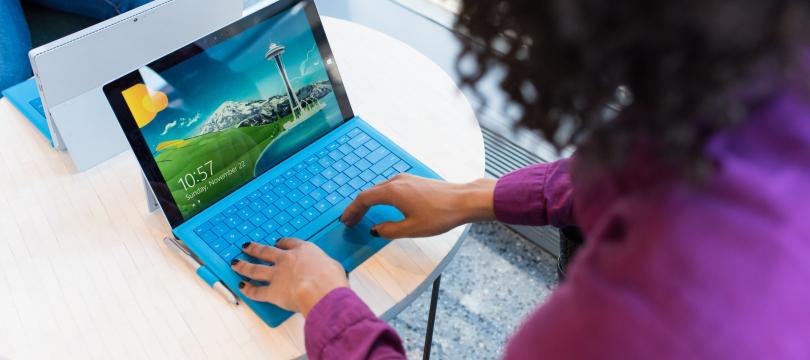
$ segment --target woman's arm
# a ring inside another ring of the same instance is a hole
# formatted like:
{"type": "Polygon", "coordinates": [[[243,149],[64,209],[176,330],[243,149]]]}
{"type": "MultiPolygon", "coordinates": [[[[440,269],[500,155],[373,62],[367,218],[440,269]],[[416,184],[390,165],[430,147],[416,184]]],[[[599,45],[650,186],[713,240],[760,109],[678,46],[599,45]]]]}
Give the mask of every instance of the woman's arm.
{"type": "Polygon", "coordinates": [[[395,331],[386,323],[378,318],[374,314],[350,288],[339,288],[332,291],[313,307],[306,319],[305,328],[305,343],[308,357],[313,360],[322,359],[405,359],[405,352],[400,339],[395,331]]]}
{"type": "Polygon", "coordinates": [[[443,233],[457,226],[470,222],[498,220],[509,224],[528,225],[553,225],[559,227],[573,224],[573,189],[569,174],[569,158],[555,162],[535,165],[507,174],[499,180],[481,179],[467,184],[455,184],[403,174],[363,192],[346,209],[341,219],[348,227],[357,224],[371,206],[385,204],[398,208],[406,216],[403,221],[378,224],[373,228],[377,235],[390,239],[409,237],[424,237],[443,233]]]}
{"type": "Polygon", "coordinates": [[[494,214],[499,221],[510,224],[539,226],[550,225],[561,227],[574,224],[573,213],[573,189],[569,172],[570,159],[564,159],[554,162],[534,165],[509,173],[498,180],[494,190],[493,202],[494,214]]]}

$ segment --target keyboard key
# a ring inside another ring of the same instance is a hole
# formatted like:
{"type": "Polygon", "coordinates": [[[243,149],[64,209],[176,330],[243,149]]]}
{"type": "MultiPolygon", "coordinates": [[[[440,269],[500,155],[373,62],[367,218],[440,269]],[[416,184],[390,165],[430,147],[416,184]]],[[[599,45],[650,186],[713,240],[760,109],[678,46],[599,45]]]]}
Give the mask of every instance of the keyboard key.
{"type": "Polygon", "coordinates": [[[316,201],[318,201],[324,198],[327,194],[328,193],[324,190],[319,188],[314,190],[308,195],[311,197],[316,201]]]}
{"type": "Polygon", "coordinates": [[[346,169],[343,173],[344,174],[350,178],[354,178],[358,176],[361,172],[357,167],[351,166],[350,167],[346,169]]]}
{"type": "Polygon", "coordinates": [[[324,167],[318,163],[314,163],[316,164],[313,164],[308,167],[308,171],[313,174],[317,174],[321,173],[324,169],[324,167]]]}
{"type": "Polygon", "coordinates": [[[375,178],[376,176],[377,175],[370,170],[365,170],[358,176],[362,179],[368,182],[375,178]]]}
{"type": "Polygon", "coordinates": [[[405,172],[410,169],[410,165],[407,163],[403,161],[401,161],[394,165],[394,168],[399,172],[405,172]]]}
{"type": "Polygon", "coordinates": [[[213,217],[212,218],[210,221],[211,224],[216,225],[222,224],[223,221],[224,223],[225,217],[223,214],[218,214],[213,217]]]}
{"type": "Polygon", "coordinates": [[[332,151],[337,149],[339,145],[338,143],[332,143],[328,145],[327,145],[326,149],[329,151],[332,151]]]}
{"type": "Polygon", "coordinates": [[[300,229],[308,223],[306,219],[302,216],[298,216],[289,222],[297,229],[300,229]]]}
{"type": "Polygon", "coordinates": [[[342,159],[345,161],[349,164],[353,164],[360,160],[360,157],[352,153],[348,154],[342,159]]]}
{"type": "Polygon", "coordinates": [[[258,226],[262,224],[268,220],[266,217],[260,214],[255,214],[250,218],[250,222],[255,226],[258,226]]]}
{"type": "Polygon", "coordinates": [[[311,221],[315,219],[319,214],[319,212],[313,208],[314,209],[311,209],[305,210],[303,214],[305,218],[311,221]]]}
{"type": "Polygon", "coordinates": [[[326,178],[321,175],[316,175],[318,176],[315,176],[310,179],[310,183],[317,187],[319,187],[323,185],[327,180],[326,178]]]}
{"type": "Polygon", "coordinates": [[[294,167],[294,169],[296,172],[300,172],[305,169],[306,169],[307,165],[305,162],[302,162],[298,164],[294,167]]]}
{"type": "Polygon", "coordinates": [[[331,193],[337,190],[338,186],[335,182],[330,180],[331,181],[327,181],[321,188],[325,190],[327,193],[331,193]]]}
{"type": "Polygon", "coordinates": [[[353,189],[358,190],[363,186],[366,182],[360,178],[352,178],[348,183],[353,189]]]}
{"type": "Polygon", "coordinates": [[[237,209],[241,209],[249,205],[249,201],[245,198],[243,199],[241,199],[235,203],[235,205],[237,209]]]}
{"type": "Polygon", "coordinates": [[[377,163],[390,153],[387,149],[383,148],[378,148],[370,153],[367,157],[366,155],[366,160],[367,160],[373,164],[377,163]]]}
{"type": "Polygon", "coordinates": [[[237,230],[243,235],[247,235],[253,228],[253,226],[248,222],[244,222],[237,227],[237,230]]]}
{"type": "Polygon", "coordinates": [[[360,134],[349,141],[348,144],[353,148],[357,148],[372,139],[366,134],[360,134]]]}
{"type": "Polygon", "coordinates": [[[295,175],[295,171],[292,169],[290,169],[286,171],[283,176],[284,176],[285,180],[287,178],[289,178],[295,175]]]}
{"type": "Polygon", "coordinates": [[[318,161],[318,157],[313,155],[313,156],[308,157],[305,161],[306,163],[310,165],[316,163],[318,161]]]}
{"type": "Polygon", "coordinates": [[[314,205],[315,201],[312,197],[308,196],[304,196],[301,200],[298,201],[298,204],[304,209],[306,209],[314,205]]]}
{"type": "Polygon", "coordinates": [[[281,197],[283,198],[279,198],[274,204],[278,209],[285,209],[291,205],[292,205],[292,202],[285,197],[281,197]]]}
{"type": "Polygon", "coordinates": [[[248,197],[250,200],[254,201],[261,197],[261,192],[257,191],[255,192],[250,194],[248,197]]]}
{"type": "Polygon", "coordinates": [[[304,169],[295,176],[300,180],[300,181],[305,183],[313,176],[310,172],[305,169],[304,169]]]}
{"type": "Polygon", "coordinates": [[[324,148],[317,152],[317,157],[322,158],[328,155],[329,151],[331,151],[326,148],[324,148]]]}
{"type": "Polygon", "coordinates": [[[268,205],[262,211],[261,213],[269,219],[272,219],[279,212],[278,208],[273,205],[268,205]]]}
{"type": "Polygon", "coordinates": [[[287,237],[291,236],[294,233],[295,229],[290,225],[283,225],[279,230],[279,232],[282,236],[287,237]]]}
{"type": "Polygon", "coordinates": [[[223,238],[227,241],[227,242],[232,243],[236,242],[242,236],[235,230],[230,230],[229,232],[225,234],[223,238]]]}
{"type": "Polygon", "coordinates": [[[233,215],[227,217],[224,223],[225,224],[231,228],[236,228],[242,221],[242,219],[237,215],[233,215]]]}
{"type": "Polygon", "coordinates": [[[325,157],[321,159],[320,159],[318,163],[320,165],[324,168],[329,168],[335,161],[330,158],[326,157],[325,157]]]}
{"type": "Polygon", "coordinates": [[[348,168],[350,166],[345,161],[341,160],[336,162],[332,165],[332,168],[336,170],[338,172],[342,172],[348,168]]]}
{"type": "Polygon", "coordinates": [[[393,168],[389,168],[382,173],[382,176],[388,179],[399,173],[393,168]]]}
{"type": "Polygon", "coordinates": [[[368,160],[364,159],[360,159],[353,165],[362,171],[367,169],[372,165],[368,160]]]}
{"type": "Polygon", "coordinates": [[[217,239],[215,240],[209,244],[212,249],[216,252],[218,253],[222,251],[232,244],[229,243],[223,239],[217,239]]]}
{"type": "Polygon", "coordinates": [[[369,182],[365,184],[360,188],[360,191],[364,191],[368,189],[373,187],[375,184],[369,182]]]}
{"type": "Polygon", "coordinates": [[[206,243],[210,243],[214,241],[218,238],[218,236],[212,232],[208,230],[206,230],[199,234],[199,235],[206,243]]]}
{"type": "Polygon", "coordinates": [[[343,185],[347,183],[350,179],[347,175],[340,173],[342,174],[337,174],[333,179],[333,181],[339,185],[343,185]]]}
{"type": "Polygon", "coordinates": [[[381,146],[378,142],[372,139],[371,139],[364,144],[364,146],[368,147],[369,149],[373,151],[377,149],[381,146]]]}
{"type": "Polygon", "coordinates": [[[296,178],[292,177],[294,178],[290,178],[285,181],[285,185],[286,185],[291,189],[296,189],[301,183],[301,181],[296,178]]]}
{"type": "Polygon", "coordinates": [[[300,206],[296,204],[294,204],[287,208],[286,211],[293,216],[295,216],[299,215],[303,212],[303,208],[300,206]]]}
{"type": "MultiPolygon", "coordinates": [[[[346,144],[344,144],[340,146],[339,145],[338,150],[344,155],[351,153],[354,149],[353,147],[346,144]]],[[[330,155],[331,157],[331,154],[330,155]]]]}
{"type": "Polygon", "coordinates": [[[350,137],[346,135],[342,136],[336,141],[340,144],[343,144],[349,141],[350,139],[350,137]]]}
{"type": "Polygon", "coordinates": [[[289,191],[289,187],[288,189],[284,184],[280,184],[276,186],[275,186],[273,190],[275,194],[281,197],[285,196],[289,191]]]}
{"type": "Polygon", "coordinates": [[[354,150],[353,153],[354,154],[361,158],[365,158],[371,151],[367,148],[365,146],[361,146],[354,150]]]}
{"type": "Polygon", "coordinates": [[[279,224],[282,225],[286,223],[292,218],[289,214],[285,212],[282,212],[275,216],[274,220],[279,224]]]}
{"type": "Polygon", "coordinates": [[[353,200],[358,196],[360,192],[359,190],[355,190],[352,194],[349,195],[349,198],[353,200]]]}
{"type": "Polygon", "coordinates": [[[268,221],[264,223],[261,227],[264,231],[268,233],[272,233],[278,229],[279,228],[279,224],[272,220],[268,220],[268,221]]]}
{"type": "Polygon", "coordinates": [[[238,210],[235,206],[231,206],[223,212],[223,215],[225,215],[227,219],[228,216],[236,215],[236,213],[238,210]]]}
{"type": "Polygon", "coordinates": [[[334,205],[341,201],[341,196],[336,193],[334,193],[327,196],[326,199],[328,201],[333,205],[334,205]]]}
{"type": "Polygon", "coordinates": [[[298,201],[304,196],[302,192],[296,189],[291,191],[287,194],[287,198],[294,202],[296,202],[298,201]]]}
{"type": "Polygon", "coordinates": [[[273,179],[272,178],[271,183],[275,186],[277,186],[283,184],[285,179],[282,177],[277,177],[273,179]]]}
{"type": "Polygon", "coordinates": [[[262,199],[265,203],[270,204],[274,203],[278,198],[278,196],[272,193],[265,193],[262,197],[262,199]]]}
{"type": "Polygon", "coordinates": [[[333,160],[336,161],[342,159],[344,155],[344,153],[339,150],[334,150],[329,153],[329,157],[333,160]]]}
{"type": "Polygon", "coordinates": [[[351,129],[347,135],[351,138],[352,138],[362,133],[362,131],[358,128],[353,128],[352,131],[351,129]]]}
{"type": "Polygon", "coordinates": [[[306,194],[310,193],[311,192],[315,189],[315,186],[314,186],[308,182],[301,185],[300,185],[298,189],[301,193],[306,194]]]}
{"type": "Polygon", "coordinates": [[[381,176],[377,176],[371,181],[375,184],[379,184],[388,180],[381,176]]]}
{"type": "Polygon", "coordinates": [[[322,200],[315,204],[314,209],[316,209],[321,212],[324,212],[330,208],[333,205],[326,200],[322,200]]]}
{"type": "Polygon", "coordinates": [[[276,243],[281,237],[281,235],[277,232],[273,232],[265,238],[265,240],[269,246],[274,246],[276,243]]]}
{"type": "Polygon", "coordinates": [[[229,228],[226,226],[221,224],[217,224],[211,228],[211,231],[217,235],[218,236],[222,236],[226,233],[228,232],[229,228]]]}
{"type": "Polygon", "coordinates": [[[224,259],[226,263],[230,263],[231,260],[242,252],[239,249],[232,245],[228,247],[220,253],[220,256],[224,259]]]}
{"type": "Polygon", "coordinates": [[[239,216],[240,217],[245,220],[249,219],[250,217],[254,212],[249,208],[242,208],[244,209],[240,209],[237,213],[239,216]]]}
{"type": "Polygon", "coordinates": [[[334,169],[330,167],[331,168],[327,168],[320,174],[324,177],[328,179],[330,179],[332,178],[339,173],[339,172],[334,169]]]}
{"type": "Polygon", "coordinates": [[[263,240],[266,235],[266,234],[263,230],[256,228],[258,229],[254,229],[249,235],[249,238],[255,242],[257,242],[261,240],[263,240]]]}
{"type": "Polygon", "coordinates": [[[272,185],[268,184],[263,184],[259,189],[261,192],[265,194],[271,191],[272,191],[272,185]]]}
{"type": "Polygon", "coordinates": [[[337,192],[344,197],[348,197],[351,193],[355,191],[355,189],[349,185],[347,184],[340,187],[337,192]]]}
{"type": "Polygon", "coordinates": [[[401,160],[397,156],[393,154],[389,154],[382,159],[378,162],[374,163],[370,169],[375,173],[380,174],[387,169],[395,164],[401,160]]]}
{"type": "Polygon", "coordinates": [[[261,210],[267,206],[263,201],[259,200],[251,202],[250,208],[255,211],[257,212],[261,210]]]}

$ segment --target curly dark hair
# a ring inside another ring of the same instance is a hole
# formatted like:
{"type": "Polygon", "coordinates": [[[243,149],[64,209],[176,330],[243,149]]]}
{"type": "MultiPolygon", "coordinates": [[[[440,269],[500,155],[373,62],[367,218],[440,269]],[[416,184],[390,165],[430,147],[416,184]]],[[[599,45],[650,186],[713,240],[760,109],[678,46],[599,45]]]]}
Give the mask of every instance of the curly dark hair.
{"type": "Polygon", "coordinates": [[[743,121],[748,113],[774,93],[783,82],[801,71],[799,59],[810,38],[810,0],[683,0],[668,1],[618,0],[464,0],[456,29],[476,41],[466,41],[457,64],[464,85],[472,87],[494,68],[503,67],[506,71],[500,85],[521,112],[519,125],[537,131],[558,148],[577,146],[577,157],[617,168],[626,162],[631,151],[642,142],[655,158],[679,170],[706,169],[702,150],[706,139],[715,132],[743,121]]]}

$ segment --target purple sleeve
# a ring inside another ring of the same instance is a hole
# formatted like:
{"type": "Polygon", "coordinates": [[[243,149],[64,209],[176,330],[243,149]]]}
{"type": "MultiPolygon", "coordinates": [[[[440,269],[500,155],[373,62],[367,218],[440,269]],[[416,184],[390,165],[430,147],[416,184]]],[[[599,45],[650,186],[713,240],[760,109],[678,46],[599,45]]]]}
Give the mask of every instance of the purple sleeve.
{"type": "Polygon", "coordinates": [[[315,305],[307,316],[305,324],[305,344],[308,358],[313,360],[326,359],[405,359],[405,353],[400,339],[394,330],[386,323],[378,318],[374,314],[350,288],[340,288],[332,291],[315,305]]]}
{"type": "Polygon", "coordinates": [[[550,163],[534,165],[509,173],[498,180],[494,193],[494,211],[497,219],[502,222],[511,224],[540,226],[549,225],[560,227],[573,224],[573,189],[569,173],[569,167],[570,159],[564,159],[550,163]]]}

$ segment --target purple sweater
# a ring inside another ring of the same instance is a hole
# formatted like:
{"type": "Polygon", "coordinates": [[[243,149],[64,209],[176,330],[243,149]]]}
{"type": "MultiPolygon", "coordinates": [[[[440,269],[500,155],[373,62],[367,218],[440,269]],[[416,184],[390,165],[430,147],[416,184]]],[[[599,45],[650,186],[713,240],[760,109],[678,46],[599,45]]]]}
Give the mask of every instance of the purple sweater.
{"type": "MultiPolygon", "coordinates": [[[[788,89],[752,114],[744,125],[714,136],[705,149],[718,168],[702,185],[678,181],[653,182],[650,186],[634,187],[606,172],[589,176],[587,182],[572,181],[569,175],[570,160],[537,165],[511,173],[498,181],[494,196],[496,217],[503,222],[534,225],[563,225],[575,222],[586,232],[587,242],[572,263],[567,280],[558,287],[548,301],[527,318],[508,343],[505,359],[615,358],[619,359],[810,359],[810,105],[801,91],[788,89]]],[[[402,343],[392,328],[377,318],[350,289],[333,290],[312,309],[305,324],[306,346],[310,359],[404,359],[402,343]]],[[[638,174],[639,179],[648,175],[650,166],[638,174]]]]}

